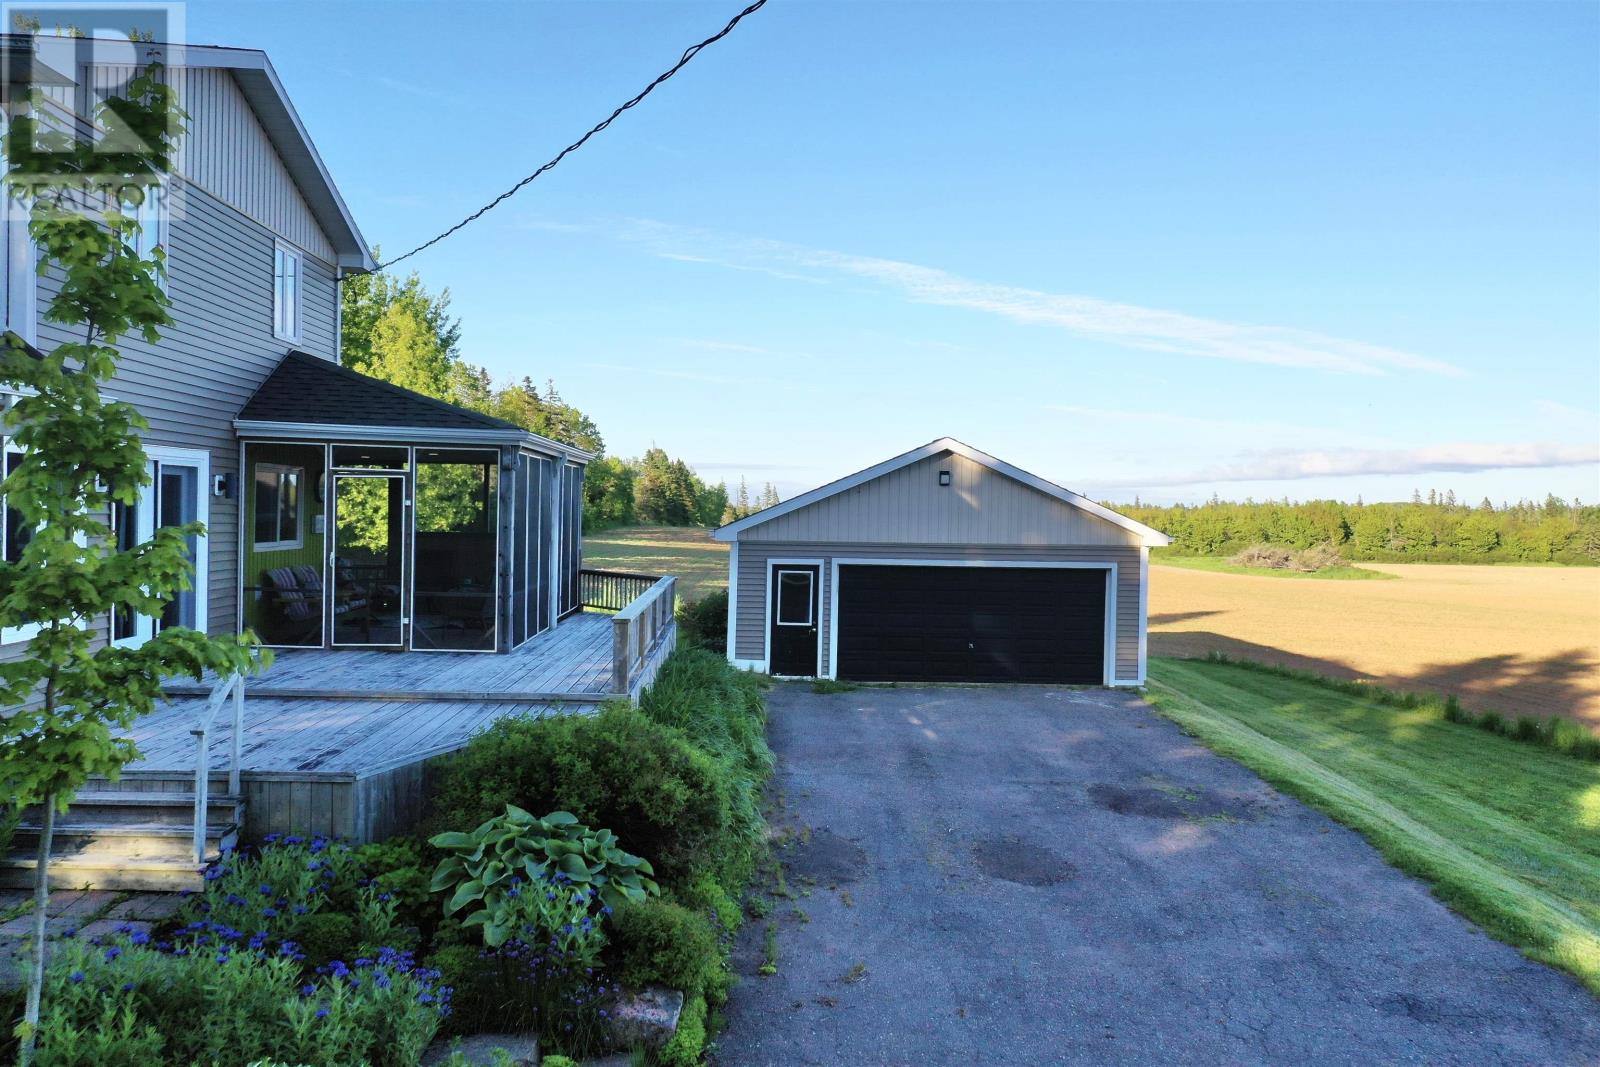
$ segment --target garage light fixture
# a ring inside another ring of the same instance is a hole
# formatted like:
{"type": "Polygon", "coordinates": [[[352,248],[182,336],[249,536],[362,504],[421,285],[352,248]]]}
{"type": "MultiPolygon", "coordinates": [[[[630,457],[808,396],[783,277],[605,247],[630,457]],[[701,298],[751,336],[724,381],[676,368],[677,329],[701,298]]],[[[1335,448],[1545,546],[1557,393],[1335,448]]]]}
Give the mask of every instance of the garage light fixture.
{"type": "Polygon", "coordinates": [[[951,483],[951,472],[948,470],[940,470],[938,477],[938,484],[942,487],[948,487],[951,483]]]}

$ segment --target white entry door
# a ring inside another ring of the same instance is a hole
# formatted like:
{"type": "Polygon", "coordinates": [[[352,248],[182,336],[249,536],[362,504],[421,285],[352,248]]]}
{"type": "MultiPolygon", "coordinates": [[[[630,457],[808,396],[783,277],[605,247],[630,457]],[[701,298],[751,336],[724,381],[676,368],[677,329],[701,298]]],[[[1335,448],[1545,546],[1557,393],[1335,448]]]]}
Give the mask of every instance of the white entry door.
{"type": "MultiPolygon", "coordinates": [[[[146,446],[151,479],[135,506],[114,505],[112,523],[119,548],[126,549],[150,540],[157,529],[209,521],[209,455],[205,451],[146,446]]],[[[112,638],[118,645],[138,646],[165,627],[180,626],[205,632],[207,623],[208,563],[207,537],[188,537],[190,559],[195,566],[190,589],[179,592],[158,617],[139,615],[130,610],[114,612],[111,622],[112,638]]]]}

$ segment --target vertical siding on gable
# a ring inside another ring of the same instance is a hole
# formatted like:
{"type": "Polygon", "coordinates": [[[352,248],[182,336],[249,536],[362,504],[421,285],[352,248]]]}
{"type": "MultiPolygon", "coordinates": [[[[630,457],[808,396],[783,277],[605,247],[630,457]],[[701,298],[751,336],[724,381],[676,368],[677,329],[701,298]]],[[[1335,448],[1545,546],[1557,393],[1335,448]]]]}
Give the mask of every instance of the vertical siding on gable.
{"type": "MultiPolygon", "coordinates": [[[[189,114],[187,132],[179,139],[175,172],[305,251],[328,262],[336,261],[336,254],[231,73],[227,70],[182,67],[167,70],[165,79],[177,92],[179,105],[189,114]]],[[[86,66],[77,76],[88,79],[95,92],[115,91],[132,76],[134,68],[124,65],[86,66]]]]}
{"type": "Polygon", "coordinates": [[[1138,545],[1138,535],[960,455],[945,451],[748,529],[739,537],[742,543],[773,541],[952,544],[1079,545],[1138,545]],[[939,471],[951,471],[951,485],[938,485],[939,471]]]}
{"type": "Polygon", "coordinates": [[[984,559],[1039,562],[1116,562],[1117,568],[1115,679],[1129,682],[1139,676],[1141,586],[1140,547],[1131,546],[1025,546],[908,544],[886,545],[879,543],[754,542],[740,539],[739,546],[736,631],[732,638],[735,658],[750,661],[764,660],[767,623],[766,581],[771,558],[819,558],[823,560],[820,636],[823,642],[824,672],[831,668],[832,649],[827,646],[831,628],[832,563],[835,558],[924,559],[984,559]]]}

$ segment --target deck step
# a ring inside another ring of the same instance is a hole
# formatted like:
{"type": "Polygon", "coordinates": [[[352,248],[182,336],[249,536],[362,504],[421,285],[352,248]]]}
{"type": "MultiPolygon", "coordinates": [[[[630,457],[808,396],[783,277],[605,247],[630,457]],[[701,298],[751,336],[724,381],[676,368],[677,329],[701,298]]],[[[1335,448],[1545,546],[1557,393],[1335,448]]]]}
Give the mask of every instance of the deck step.
{"type": "MultiPolygon", "coordinates": [[[[49,868],[49,884],[54,889],[101,889],[131,891],[162,891],[199,890],[204,884],[203,865],[196,864],[192,857],[82,857],[60,856],[52,858],[49,868]]],[[[0,860],[0,888],[12,889],[31,888],[34,884],[34,860],[13,854],[0,860]]]]}
{"type": "MultiPolygon", "coordinates": [[[[68,822],[55,827],[52,836],[52,860],[67,857],[87,858],[98,857],[109,859],[120,857],[135,859],[176,857],[194,859],[194,836],[192,828],[158,823],[142,824],[127,823],[103,824],[68,822]]],[[[232,821],[220,822],[208,820],[205,856],[214,857],[235,847],[238,839],[238,825],[232,821]]],[[[20,858],[34,855],[39,837],[39,827],[24,825],[18,827],[13,838],[14,854],[20,858]]]]}
{"type": "MultiPolygon", "coordinates": [[[[193,828],[195,798],[192,793],[142,791],[86,791],[75,796],[66,815],[57,814],[57,823],[136,824],[156,823],[193,828]]],[[[242,820],[243,798],[222,793],[209,793],[207,800],[208,822],[237,822],[242,820]]],[[[23,813],[23,824],[38,827],[40,814],[37,808],[30,808],[23,813]]]]}
{"type": "MultiPolygon", "coordinates": [[[[204,864],[196,860],[194,830],[195,794],[175,792],[100,790],[81,793],[53,821],[49,882],[55,887],[130,890],[174,890],[199,888],[204,864]]],[[[43,824],[43,811],[36,806],[25,811],[14,833],[10,853],[0,859],[0,888],[22,888],[32,885],[36,851],[43,824]]],[[[241,796],[208,793],[203,859],[209,861],[236,847],[245,811],[241,796]]]]}

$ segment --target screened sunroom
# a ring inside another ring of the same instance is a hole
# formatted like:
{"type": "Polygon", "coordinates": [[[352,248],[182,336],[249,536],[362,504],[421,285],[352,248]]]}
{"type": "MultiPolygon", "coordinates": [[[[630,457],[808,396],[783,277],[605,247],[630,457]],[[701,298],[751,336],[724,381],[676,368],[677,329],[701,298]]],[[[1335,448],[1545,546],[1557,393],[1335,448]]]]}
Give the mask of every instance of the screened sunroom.
{"type": "Polygon", "coordinates": [[[311,355],[291,352],[246,404],[234,422],[241,444],[240,623],[273,647],[507,652],[581,608],[578,582],[584,466],[593,455],[527,432],[507,422],[390,385],[311,355]]]}

